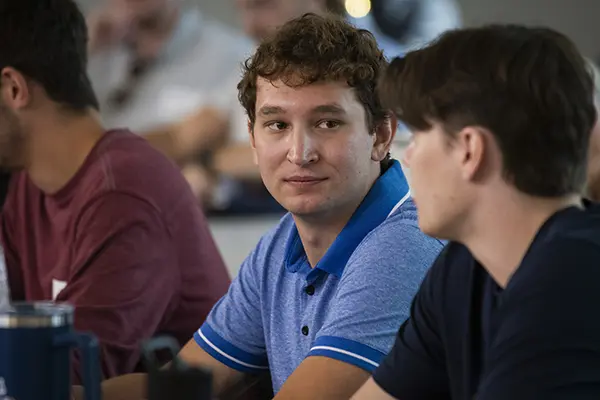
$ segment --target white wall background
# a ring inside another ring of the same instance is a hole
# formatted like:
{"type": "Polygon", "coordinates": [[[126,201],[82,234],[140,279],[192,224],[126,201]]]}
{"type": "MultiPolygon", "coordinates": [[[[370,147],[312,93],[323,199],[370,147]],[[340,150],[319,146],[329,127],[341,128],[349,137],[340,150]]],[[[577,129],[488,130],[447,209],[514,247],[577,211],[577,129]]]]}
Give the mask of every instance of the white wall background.
{"type": "MultiPolygon", "coordinates": [[[[600,54],[600,0],[457,0],[461,6],[466,24],[470,25],[488,22],[508,22],[547,25],[569,35],[586,55],[594,57],[600,54]]],[[[237,26],[234,4],[234,0],[187,0],[196,4],[207,13],[233,26],[237,26]]],[[[103,0],[78,0],[84,10],[88,10],[95,5],[101,4],[103,0]]]]}

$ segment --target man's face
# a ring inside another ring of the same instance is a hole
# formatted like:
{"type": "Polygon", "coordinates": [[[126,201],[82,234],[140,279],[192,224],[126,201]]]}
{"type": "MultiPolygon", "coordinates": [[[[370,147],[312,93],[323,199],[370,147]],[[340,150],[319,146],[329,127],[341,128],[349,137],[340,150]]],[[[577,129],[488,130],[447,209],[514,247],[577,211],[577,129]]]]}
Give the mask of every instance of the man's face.
{"type": "Polygon", "coordinates": [[[239,11],[242,25],[246,34],[258,41],[269,35],[276,29],[288,21],[309,12],[319,13],[324,11],[324,0],[236,0],[237,7],[239,11]]]}
{"type": "Polygon", "coordinates": [[[257,84],[256,118],[251,138],[256,160],[265,186],[279,203],[296,216],[329,216],[353,211],[379,174],[380,168],[378,158],[388,153],[389,143],[382,145],[381,134],[369,134],[364,106],[357,100],[354,90],[344,83],[334,82],[317,83],[293,88],[278,80],[272,83],[259,77],[257,84]]]}
{"type": "Polygon", "coordinates": [[[460,151],[452,147],[451,140],[439,124],[434,124],[430,130],[424,131],[413,131],[411,141],[404,153],[404,162],[410,170],[410,178],[411,194],[417,207],[419,224],[422,231],[431,236],[447,239],[454,239],[456,232],[460,230],[460,224],[468,207],[466,199],[466,184],[461,176],[460,155],[455,154],[460,151]]]}

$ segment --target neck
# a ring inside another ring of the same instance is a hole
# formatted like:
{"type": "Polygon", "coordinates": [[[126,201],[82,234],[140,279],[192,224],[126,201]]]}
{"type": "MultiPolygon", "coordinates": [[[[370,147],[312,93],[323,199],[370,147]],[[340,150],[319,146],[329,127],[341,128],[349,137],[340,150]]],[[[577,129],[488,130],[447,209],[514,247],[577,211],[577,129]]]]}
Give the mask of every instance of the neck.
{"type": "Polygon", "coordinates": [[[374,170],[371,178],[363,189],[361,196],[356,196],[354,201],[349,202],[342,206],[333,206],[331,210],[313,215],[293,215],[297,229],[310,265],[314,268],[330,247],[343,229],[362,202],[379,176],[379,171],[374,170]]]}
{"type": "Polygon", "coordinates": [[[295,223],[306,254],[311,267],[315,267],[333,243],[351,217],[353,212],[346,214],[343,218],[340,214],[336,220],[332,220],[328,223],[319,223],[309,218],[294,216],[295,223]]]}
{"type": "Polygon", "coordinates": [[[104,130],[95,111],[90,111],[79,115],[69,115],[52,113],[34,122],[28,127],[27,160],[26,172],[33,183],[46,194],[54,194],[67,184],[74,176],[103,134],[104,130]]]}
{"type": "Polygon", "coordinates": [[[485,205],[482,210],[477,210],[472,220],[477,220],[477,223],[467,223],[468,232],[460,241],[467,246],[473,255],[501,287],[505,288],[514,273],[520,264],[541,226],[554,214],[558,211],[573,205],[581,205],[581,196],[575,195],[552,199],[537,198],[513,193],[506,196],[495,196],[478,202],[485,205]]]}

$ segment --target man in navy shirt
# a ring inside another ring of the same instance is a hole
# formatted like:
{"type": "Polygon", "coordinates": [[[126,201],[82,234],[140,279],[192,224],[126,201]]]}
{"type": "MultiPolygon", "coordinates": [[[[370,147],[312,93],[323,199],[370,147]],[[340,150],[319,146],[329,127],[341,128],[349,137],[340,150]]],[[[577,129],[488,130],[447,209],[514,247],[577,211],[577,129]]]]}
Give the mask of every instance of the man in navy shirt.
{"type": "Polygon", "coordinates": [[[385,400],[435,400],[600,399],[600,319],[597,312],[600,301],[600,208],[584,203],[580,196],[586,177],[586,157],[590,135],[596,116],[593,100],[593,82],[583,58],[568,38],[549,29],[514,26],[489,26],[448,32],[431,46],[393,61],[382,82],[383,98],[413,130],[414,136],[406,154],[420,226],[427,234],[451,240],[430,270],[412,304],[410,318],[400,327],[394,348],[354,399],[385,400]]]}

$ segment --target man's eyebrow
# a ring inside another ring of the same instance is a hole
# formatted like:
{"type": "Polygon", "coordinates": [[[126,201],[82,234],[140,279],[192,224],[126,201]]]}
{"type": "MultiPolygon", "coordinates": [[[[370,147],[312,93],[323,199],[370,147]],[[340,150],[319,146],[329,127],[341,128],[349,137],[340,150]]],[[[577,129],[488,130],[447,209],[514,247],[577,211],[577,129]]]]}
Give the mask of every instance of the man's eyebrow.
{"type": "Polygon", "coordinates": [[[314,113],[323,113],[332,114],[343,115],[347,114],[346,110],[343,107],[336,103],[333,103],[329,104],[325,104],[314,107],[312,111],[314,113]]]}
{"type": "Polygon", "coordinates": [[[277,106],[274,106],[267,105],[263,106],[259,109],[257,114],[264,116],[272,115],[277,114],[285,114],[286,111],[281,107],[277,106]]]}

